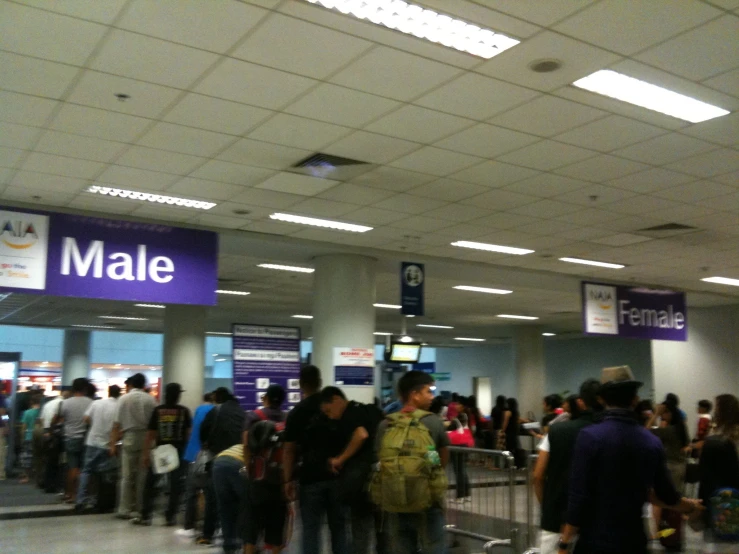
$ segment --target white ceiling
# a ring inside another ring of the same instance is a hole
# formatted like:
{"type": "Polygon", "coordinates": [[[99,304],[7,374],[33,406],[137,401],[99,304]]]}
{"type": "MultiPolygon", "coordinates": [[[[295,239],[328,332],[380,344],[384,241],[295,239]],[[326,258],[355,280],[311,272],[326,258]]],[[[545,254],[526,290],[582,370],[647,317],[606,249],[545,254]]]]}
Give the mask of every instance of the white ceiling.
{"type": "MultiPolygon", "coordinates": [[[[402,255],[430,261],[429,316],[487,336],[498,308],[531,312],[548,325],[577,328],[577,279],[584,277],[663,285],[710,295],[692,294],[694,306],[739,301],[739,292],[699,281],[706,275],[739,276],[739,0],[574,0],[424,1],[418,3],[519,38],[521,44],[487,61],[335,13],[301,0],[117,0],[79,1],[0,1],[0,202],[93,212],[234,231],[228,240],[247,241],[252,249],[222,254],[221,277],[238,280],[254,294],[242,299],[230,299],[210,316],[219,330],[235,319],[277,320],[310,308],[311,277],[282,275],[253,268],[257,261],[292,261],[318,250],[366,247],[385,264],[378,281],[378,302],[398,299],[394,264],[402,255]],[[733,111],[727,116],[695,125],[571,87],[572,81],[606,67],[682,92],[733,111]],[[346,182],[285,172],[292,164],[317,151],[372,162],[373,169],[346,182]],[[214,209],[204,212],[99,197],[83,191],[93,182],[218,202],[214,209]],[[538,281],[488,305],[486,298],[450,290],[454,276],[472,274],[481,285],[502,277],[501,268],[515,269],[496,285],[512,287],[521,275],[536,276],[538,281]],[[274,222],[268,216],[278,210],[375,226],[368,234],[356,235],[274,222]],[[472,240],[535,249],[530,256],[509,256],[452,248],[453,240],[472,240]],[[647,240],[637,230],[671,221],[698,227],[694,233],[647,240]],[[567,255],[628,264],[619,271],[586,268],[557,261],[567,255]],[[301,245],[300,253],[277,248],[255,256],[258,237],[301,245]],[[546,57],[562,60],[562,69],[545,75],[528,70],[529,63],[546,57]],[[117,92],[131,95],[125,103],[116,99],[117,92]],[[567,288],[550,284],[566,277],[567,288]]],[[[67,301],[57,300],[65,309],[57,321],[22,310],[3,322],[70,324],[67,301]]],[[[91,315],[123,307],[82,303],[91,315]]],[[[377,328],[397,324],[381,313],[377,328]]]]}

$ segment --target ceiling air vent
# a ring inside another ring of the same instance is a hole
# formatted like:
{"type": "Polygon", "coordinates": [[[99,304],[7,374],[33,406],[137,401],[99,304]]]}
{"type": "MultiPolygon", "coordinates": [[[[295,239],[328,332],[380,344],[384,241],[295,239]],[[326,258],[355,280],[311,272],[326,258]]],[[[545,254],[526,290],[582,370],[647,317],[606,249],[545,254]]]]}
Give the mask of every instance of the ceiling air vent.
{"type": "Polygon", "coordinates": [[[666,238],[693,233],[701,230],[695,227],[678,223],[672,222],[664,224],[641,229],[636,231],[640,235],[658,239],[661,238],[666,238]]]}
{"type": "Polygon", "coordinates": [[[351,179],[368,171],[376,167],[376,165],[366,162],[323,153],[315,153],[291,166],[288,171],[315,177],[342,181],[351,179]]]}

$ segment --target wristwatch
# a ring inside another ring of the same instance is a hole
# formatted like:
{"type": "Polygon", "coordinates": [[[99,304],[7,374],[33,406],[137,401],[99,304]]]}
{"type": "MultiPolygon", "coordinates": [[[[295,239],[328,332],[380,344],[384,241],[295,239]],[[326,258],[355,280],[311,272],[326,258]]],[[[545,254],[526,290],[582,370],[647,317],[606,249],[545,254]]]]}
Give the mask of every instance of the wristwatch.
{"type": "Polygon", "coordinates": [[[571,544],[561,539],[560,540],[558,544],[558,549],[561,550],[568,551],[570,547],[571,544]]]}

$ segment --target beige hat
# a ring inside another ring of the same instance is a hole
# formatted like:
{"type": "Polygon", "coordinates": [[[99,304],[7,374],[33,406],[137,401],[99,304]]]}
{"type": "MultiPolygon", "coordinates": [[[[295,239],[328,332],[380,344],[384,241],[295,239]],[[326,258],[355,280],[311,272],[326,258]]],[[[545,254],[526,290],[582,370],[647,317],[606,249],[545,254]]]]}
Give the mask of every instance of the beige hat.
{"type": "Polygon", "coordinates": [[[609,388],[617,386],[628,386],[626,385],[641,387],[643,383],[635,380],[633,373],[630,367],[626,365],[619,366],[604,368],[602,372],[601,384],[603,388],[609,388]]]}

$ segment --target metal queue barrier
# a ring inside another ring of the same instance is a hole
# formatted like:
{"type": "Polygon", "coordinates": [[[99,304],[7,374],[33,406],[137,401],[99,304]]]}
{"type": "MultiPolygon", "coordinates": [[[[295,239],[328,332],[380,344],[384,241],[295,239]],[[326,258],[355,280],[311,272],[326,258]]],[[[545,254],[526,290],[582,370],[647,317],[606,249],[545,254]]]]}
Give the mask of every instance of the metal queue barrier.
{"type": "Polygon", "coordinates": [[[450,462],[447,469],[449,484],[446,501],[446,531],[450,535],[452,543],[450,552],[469,552],[473,543],[478,549],[481,542],[485,553],[492,554],[521,554],[535,544],[538,527],[536,523],[538,505],[535,504],[531,475],[537,456],[528,456],[526,468],[516,468],[514,455],[505,451],[458,447],[450,447],[450,462]]]}

